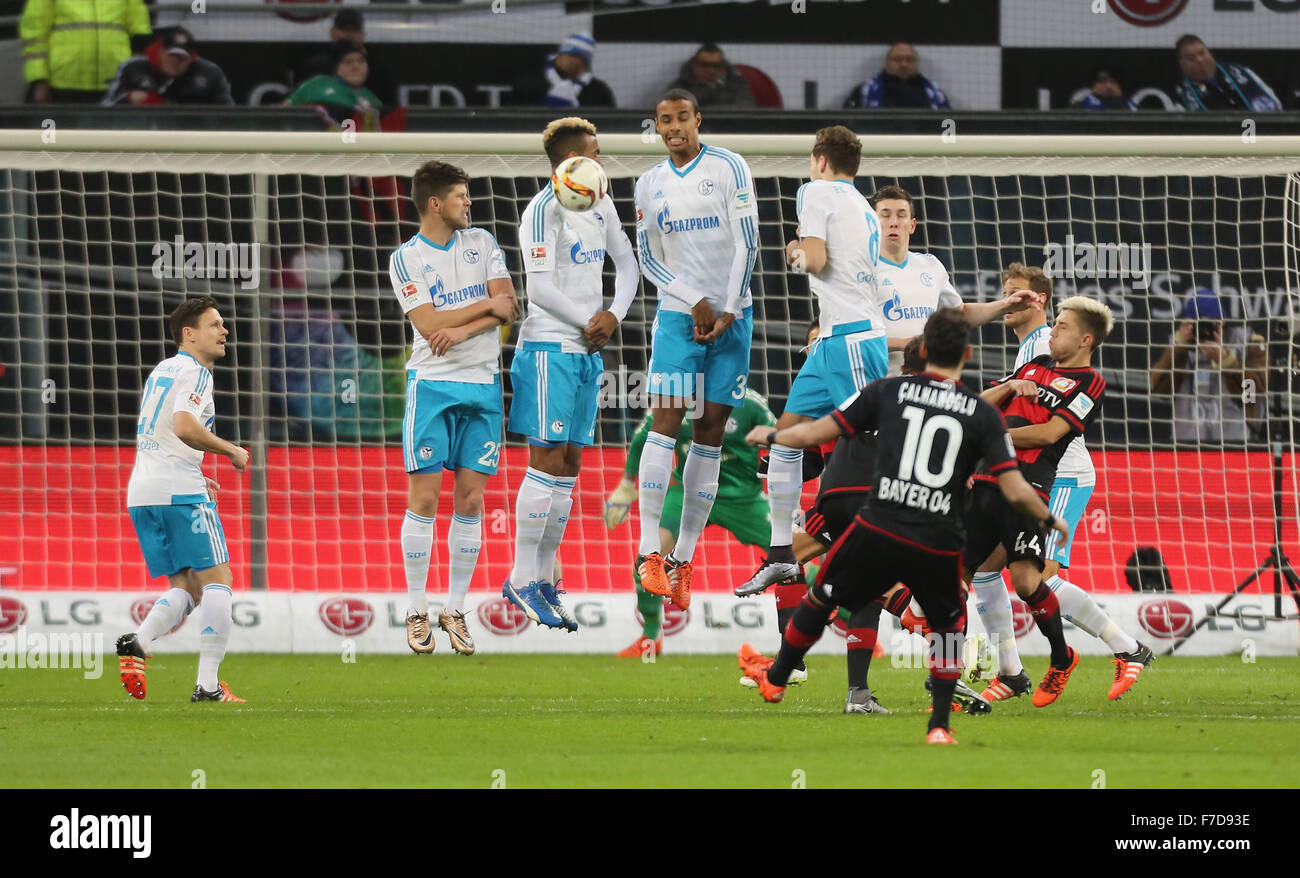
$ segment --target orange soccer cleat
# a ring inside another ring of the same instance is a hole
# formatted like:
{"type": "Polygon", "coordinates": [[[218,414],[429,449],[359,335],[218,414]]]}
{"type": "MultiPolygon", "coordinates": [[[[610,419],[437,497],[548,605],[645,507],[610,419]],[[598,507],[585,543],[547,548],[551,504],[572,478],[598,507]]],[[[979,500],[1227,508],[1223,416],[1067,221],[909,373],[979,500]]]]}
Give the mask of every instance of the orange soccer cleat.
{"type": "Polygon", "coordinates": [[[1035,707],[1044,707],[1054,702],[1063,691],[1073,670],[1077,667],[1080,658],[1078,653],[1072,648],[1067,647],[1070,658],[1069,667],[1062,669],[1050,666],[1042,682],[1031,698],[1035,707]]]}
{"type": "Polygon", "coordinates": [[[671,601],[682,610],[689,610],[691,595],[690,591],[693,578],[693,565],[689,562],[681,562],[674,559],[665,562],[665,568],[671,591],[671,601]]]}
{"type": "Polygon", "coordinates": [[[762,654],[749,644],[743,644],[740,648],[737,655],[739,665],[746,677],[754,681],[760,693],[765,700],[772,703],[780,702],[784,698],[785,687],[776,685],[769,681],[766,673],[775,660],[762,654]]]}
{"type": "Polygon", "coordinates": [[[939,727],[932,729],[928,732],[926,739],[926,744],[939,745],[956,745],[958,742],[952,735],[950,730],[939,727]]]}
{"type": "Polygon", "coordinates": [[[119,659],[120,675],[121,683],[129,695],[138,700],[145,700],[147,692],[146,669],[146,654],[135,633],[120,636],[117,642],[116,649],[119,659]]]}
{"type": "Polygon", "coordinates": [[[203,702],[207,701],[237,703],[247,703],[246,700],[234,695],[225,681],[220,681],[218,689],[213,691],[204,690],[200,685],[196,686],[191,698],[191,702],[203,702]]]}
{"type": "Polygon", "coordinates": [[[1118,700],[1133,686],[1141,672],[1155,659],[1149,647],[1139,643],[1139,649],[1133,653],[1123,654],[1116,654],[1112,661],[1115,666],[1115,676],[1113,684],[1108,694],[1108,700],[1118,700]]]}
{"type": "Polygon", "coordinates": [[[663,635],[653,641],[643,633],[633,644],[617,653],[617,657],[630,658],[643,658],[648,655],[658,656],[663,650],[663,635]]]}
{"type": "Polygon", "coordinates": [[[649,555],[639,556],[637,560],[637,570],[640,577],[642,587],[647,591],[653,594],[666,597],[671,595],[671,586],[669,582],[663,556],[656,552],[649,555]]]}
{"type": "Polygon", "coordinates": [[[900,624],[906,631],[913,632],[920,627],[922,636],[927,636],[932,632],[926,618],[915,616],[910,607],[905,609],[901,617],[899,617],[900,624]]]}

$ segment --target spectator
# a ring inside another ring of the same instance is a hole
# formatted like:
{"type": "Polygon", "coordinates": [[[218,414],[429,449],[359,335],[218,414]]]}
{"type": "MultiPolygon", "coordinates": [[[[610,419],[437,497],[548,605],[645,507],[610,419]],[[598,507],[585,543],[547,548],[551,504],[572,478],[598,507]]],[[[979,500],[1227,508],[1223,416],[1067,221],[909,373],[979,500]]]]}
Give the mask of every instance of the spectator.
{"type": "MultiPolygon", "coordinates": [[[[298,67],[295,82],[300,85],[315,76],[324,75],[331,76],[335,74],[333,49],[335,44],[344,41],[365,46],[364,18],[361,12],[353,8],[344,8],[336,14],[329,32],[330,43],[319,47],[298,67]]],[[[370,55],[367,51],[368,75],[363,85],[378,98],[384,107],[392,108],[397,106],[397,80],[390,67],[377,55],[370,55]]]]}
{"type": "Polygon", "coordinates": [[[1264,339],[1244,326],[1233,327],[1225,345],[1222,307],[1214,292],[1199,287],[1186,305],[1183,320],[1170,343],[1150,371],[1152,393],[1173,395],[1173,417],[1174,437],[1177,442],[1241,442],[1257,436],[1264,408],[1267,373],[1267,351],[1264,339]]]}
{"type": "Polygon", "coordinates": [[[700,108],[708,107],[721,108],[732,107],[751,108],[756,106],[756,101],[744,77],[727,62],[721,48],[711,42],[702,45],[690,59],[683,63],[679,76],[668,88],[683,89],[695,94],[700,108]]]}
{"type": "Polygon", "coordinates": [[[149,14],[143,0],[27,0],[20,22],[19,33],[21,39],[24,78],[29,83],[28,100],[34,103],[99,103],[104,96],[107,84],[121,64],[132,56],[130,36],[147,36],[151,31],[149,14]]]}
{"type": "Polygon", "coordinates": [[[918,53],[910,43],[897,42],[890,47],[882,72],[872,79],[855,88],[843,105],[847,108],[915,108],[950,109],[948,99],[939,86],[919,73],[918,53]]]}
{"type": "Polygon", "coordinates": [[[199,57],[195,50],[193,37],[186,29],[177,27],[170,30],[147,46],[143,55],[133,57],[120,65],[103,102],[104,106],[123,102],[133,104],[233,104],[230,85],[221,69],[215,64],[199,57]]]}
{"type": "Polygon", "coordinates": [[[1176,93],[1186,109],[1194,111],[1239,109],[1263,112],[1280,111],[1283,107],[1274,93],[1249,67],[1232,63],[1218,64],[1200,37],[1188,34],[1181,37],[1176,44],[1179,62],[1184,78],[1176,87],[1176,93]]]}
{"type": "Polygon", "coordinates": [[[1119,81],[1108,69],[1102,68],[1094,73],[1090,90],[1087,95],[1071,103],[1072,108],[1088,110],[1137,110],[1136,104],[1125,94],[1119,81]]]}
{"type": "Polygon", "coordinates": [[[544,67],[535,74],[527,74],[515,82],[509,98],[510,103],[522,105],[538,105],[552,107],[615,107],[614,95],[607,84],[593,75],[591,69],[595,46],[594,40],[586,34],[573,34],[560,44],[556,52],[548,56],[544,67]]]}
{"type": "Polygon", "coordinates": [[[369,68],[366,50],[361,44],[341,39],[332,45],[330,69],[332,73],[315,76],[303,83],[291,94],[286,103],[293,106],[316,105],[331,127],[342,127],[347,120],[356,118],[360,130],[379,131],[379,115],[383,106],[378,97],[364,86],[368,76],[369,68]]]}

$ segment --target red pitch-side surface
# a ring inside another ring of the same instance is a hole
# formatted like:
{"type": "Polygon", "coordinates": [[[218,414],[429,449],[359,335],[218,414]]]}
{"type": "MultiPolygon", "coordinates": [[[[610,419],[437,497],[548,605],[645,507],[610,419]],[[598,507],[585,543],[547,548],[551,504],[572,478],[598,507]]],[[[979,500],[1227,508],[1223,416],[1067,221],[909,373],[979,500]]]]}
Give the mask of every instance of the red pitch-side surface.
{"type": "MultiPolygon", "coordinates": [[[[1093,452],[1099,480],[1076,536],[1069,578],[1097,591],[1127,591],[1122,568],[1136,546],[1155,546],[1162,552],[1177,591],[1228,591],[1257,565],[1272,541],[1270,460],[1265,452],[1093,452]]],[[[273,590],[335,591],[404,591],[398,540],[407,487],[399,448],[272,448],[267,471],[269,521],[267,527],[268,585],[273,590]]],[[[158,587],[147,575],[124,503],[134,450],[129,447],[10,447],[0,448],[0,588],[133,590],[158,587]]],[[[575,590],[630,590],[636,531],[635,505],[629,520],[611,532],[603,524],[603,503],[622,475],[622,450],[588,450],[560,559],[568,586],[575,590]]],[[[526,466],[526,448],[506,448],[499,476],[489,483],[484,510],[484,543],[473,589],[497,589],[508,572],[512,556],[514,494],[526,466]]],[[[248,586],[251,535],[249,475],[239,476],[224,461],[207,469],[221,484],[218,508],[226,533],[238,588],[248,586]]],[[[760,554],[710,526],[697,551],[697,589],[725,592],[749,576],[760,554]]],[[[440,511],[431,590],[445,590],[445,532],[451,512],[449,481],[440,511]]],[[[1296,505],[1295,460],[1285,459],[1284,502],[1291,514],[1296,505]]],[[[1283,541],[1292,557],[1298,557],[1294,518],[1289,513],[1283,541]]]]}

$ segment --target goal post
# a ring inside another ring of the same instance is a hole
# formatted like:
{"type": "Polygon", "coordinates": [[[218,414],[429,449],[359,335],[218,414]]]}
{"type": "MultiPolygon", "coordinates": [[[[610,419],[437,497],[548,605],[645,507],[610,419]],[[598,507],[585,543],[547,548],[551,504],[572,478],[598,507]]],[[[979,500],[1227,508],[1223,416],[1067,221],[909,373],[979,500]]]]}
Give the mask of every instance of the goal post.
{"type": "MultiPolygon", "coordinates": [[[[255,448],[255,477],[242,481],[221,464],[222,508],[238,580],[276,591],[403,591],[396,540],[406,493],[399,444],[407,326],[387,282],[387,254],[417,228],[405,180],[422,160],[440,157],[471,173],[472,218],[500,241],[521,294],[523,276],[516,231],[519,215],[550,173],[537,134],[82,131],[0,131],[0,321],[0,571],[0,588],[139,590],[149,586],[124,510],[139,392],[150,367],[171,352],[163,318],[183,296],[212,294],[222,305],[235,342],[215,371],[218,433],[255,448]]],[[[935,253],[967,302],[1000,297],[1000,269],[1013,260],[1044,266],[1051,248],[1073,257],[1056,269],[1055,296],[1098,296],[1114,310],[1118,329],[1097,355],[1109,386],[1099,428],[1088,435],[1099,481],[1076,539],[1073,565],[1080,583],[1104,593],[1129,589],[1125,570],[1137,549],[1157,548],[1178,591],[1227,591],[1260,561],[1273,539],[1268,449],[1261,428],[1269,404],[1274,440],[1285,443],[1283,541],[1296,551],[1296,316],[1300,311],[1300,137],[957,135],[865,135],[858,186],[865,194],[897,182],[914,195],[919,224],[911,249],[935,253]],[[1219,295],[1228,344],[1265,346],[1267,381],[1215,392],[1219,412],[1243,432],[1191,441],[1177,437],[1178,395],[1152,392],[1149,369],[1181,323],[1188,298],[1204,286],[1219,295]]],[[[805,176],[812,135],[705,135],[703,140],[744,155],[754,172],[762,249],[754,272],[755,324],[751,382],[780,414],[813,310],[805,278],[785,272],[783,250],[796,225],[795,192],[805,176]]],[[[595,447],[587,451],[568,537],[560,555],[570,589],[630,592],[635,517],[610,532],[603,523],[603,500],[620,480],[624,448],[640,412],[631,383],[647,366],[654,293],[646,284],[604,358],[611,393],[604,397],[595,447]]],[[[510,563],[513,496],[526,465],[527,449],[511,437],[485,503],[485,544],[472,589],[498,585],[510,563]]],[[[599,135],[618,213],[631,235],[633,179],[664,157],[662,142],[651,132],[599,135]]],[[[726,592],[759,555],[711,527],[701,544],[699,581],[705,592],[726,592]]],[[[1015,357],[1014,336],[997,324],[982,328],[968,382],[1001,375],[1015,357]]],[[[436,564],[430,591],[445,588],[446,571],[436,564]]],[[[513,335],[503,343],[504,372],[513,351],[513,335]]]]}

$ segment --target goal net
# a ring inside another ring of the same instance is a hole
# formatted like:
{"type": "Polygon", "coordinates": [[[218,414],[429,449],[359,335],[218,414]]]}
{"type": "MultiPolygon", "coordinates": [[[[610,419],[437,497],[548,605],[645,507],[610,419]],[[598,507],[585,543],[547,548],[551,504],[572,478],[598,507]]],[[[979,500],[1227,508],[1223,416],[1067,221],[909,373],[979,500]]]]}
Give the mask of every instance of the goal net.
{"type": "MultiPolygon", "coordinates": [[[[521,211],[550,175],[535,135],[331,135],[60,131],[52,144],[35,131],[0,134],[0,588],[141,590],[151,586],[124,507],[142,388],[150,368],[173,352],[164,318],[184,296],[214,295],[232,332],[229,354],[214,368],[218,433],[254,450],[250,475],[210,462],[238,584],[271,590],[396,592],[405,589],[397,540],[407,492],[400,443],[409,326],[388,284],[387,255],[417,229],[406,176],[435,155],[461,165],[471,174],[472,218],[502,243],[518,289],[524,287],[516,227],[521,211]]],[[[968,303],[1000,297],[1000,270],[1013,260],[1053,269],[1056,300],[1075,294],[1102,298],[1114,311],[1117,327],[1096,360],[1109,385],[1099,425],[1088,432],[1098,482],[1075,538],[1071,578],[1102,592],[1130,589],[1136,560],[1165,568],[1177,591],[1229,591],[1265,558],[1274,539],[1273,455],[1280,462],[1282,541],[1296,556],[1296,338],[1300,275],[1300,148],[1289,139],[981,137],[868,137],[858,186],[866,195],[891,182],[914,194],[919,224],[911,249],[936,254],[968,303]],[[1222,346],[1198,337],[1195,358],[1155,392],[1151,370],[1180,327],[1198,287],[1213,291],[1222,309],[1222,346]]],[[[635,385],[648,360],[654,293],[646,285],[604,355],[607,372],[595,446],[587,451],[560,563],[574,591],[631,591],[636,512],[612,531],[603,522],[603,503],[622,477],[626,447],[642,412],[635,385]]],[[[780,414],[813,312],[805,277],[785,272],[783,250],[796,225],[795,193],[806,171],[811,137],[706,136],[748,158],[756,177],[762,249],[754,273],[755,322],[751,382],[780,414]]],[[[527,447],[511,436],[484,502],[485,541],[472,589],[488,591],[503,580],[511,563],[514,496],[526,467],[527,447]]],[[[662,144],[618,134],[601,136],[618,212],[632,235],[634,178],[662,158],[662,144]]],[[[747,576],[761,553],[710,526],[697,556],[699,588],[722,593],[747,576]]],[[[999,324],[983,328],[966,378],[973,386],[1007,372],[1017,354],[1015,337],[999,324]]],[[[446,490],[430,590],[446,591],[443,532],[452,515],[446,490]]],[[[507,405],[511,334],[502,345],[507,405]]]]}

